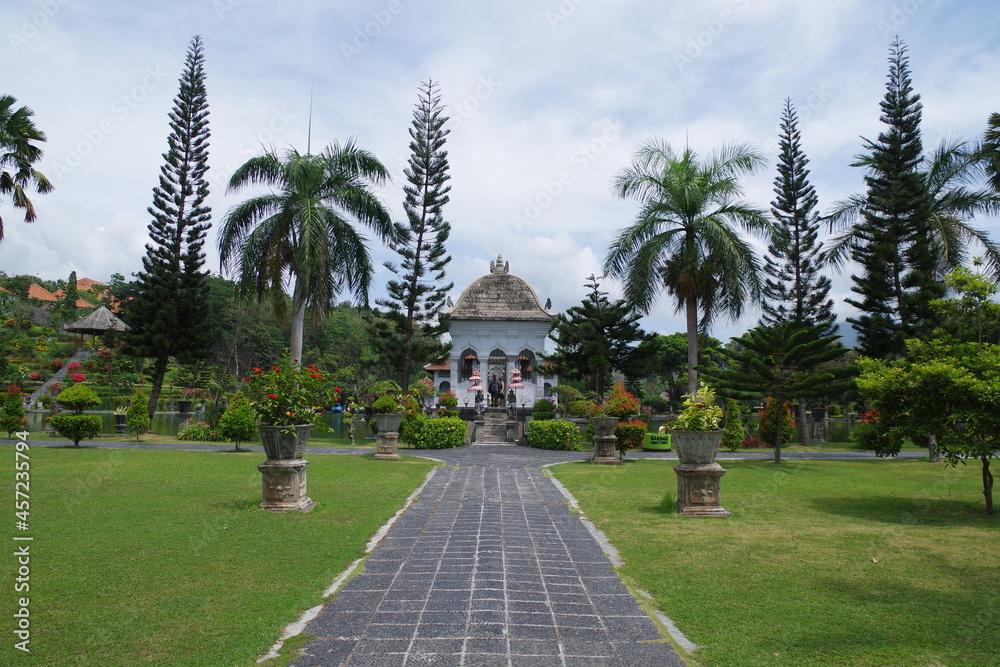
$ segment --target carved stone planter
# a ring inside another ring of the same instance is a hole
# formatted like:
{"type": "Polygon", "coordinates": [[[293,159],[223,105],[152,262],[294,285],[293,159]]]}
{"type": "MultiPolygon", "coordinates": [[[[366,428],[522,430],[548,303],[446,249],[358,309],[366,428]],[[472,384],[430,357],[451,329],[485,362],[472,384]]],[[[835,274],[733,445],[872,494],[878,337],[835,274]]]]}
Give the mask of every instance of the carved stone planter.
{"type": "Polygon", "coordinates": [[[720,506],[720,479],[727,471],[714,461],[722,435],[722,430],[701,432],[670,430],[674,448],[681,463],[673,468],[677,478],[677,510],[682,516],[705,517],[729,517],[733,514],[720,506]]]}
{"type": "Polygon", "coordinates": [[[593,428],[595,436],[609,436],[614,434],[618,424],[618,419],[615,417],[591,417],[590,422],[593,428]]]}
{"type": "Polygon", "coordinates": [[[399,430],[403,416],[403,413],[390,413],[388,414],[375,414],[375,418],[378,429],[377,437],[377,449],[374,459],[379,460],[399,460],[398,447],[399,430]]]}
{"type": "Polygon", "coordinates": [[[723,431],[721,429],[713,431],[687,431],[671,429],[667,431],[671,436],[674,450],[682,464],[708,464],[714,462],[721,440],[723,431]]]}
{"type": "Polygon", "coordinates": [[[259,424],[258,427],[267,460],[257,466],[262,475],[262,501],[258,507],[271,511],[297,511],[308,512],[318,504],[307,496],[306,469],[309,462],[302,458],[313,424],[289,425],[267,425],[259,424]]]}
{"type": "Polygon", "coordinates": [[[258,427],[265,453],[268,460],[287,460],[302,459],[313,425],[310,423],[297,425],[269,425],[259,424],[258,427]]]}

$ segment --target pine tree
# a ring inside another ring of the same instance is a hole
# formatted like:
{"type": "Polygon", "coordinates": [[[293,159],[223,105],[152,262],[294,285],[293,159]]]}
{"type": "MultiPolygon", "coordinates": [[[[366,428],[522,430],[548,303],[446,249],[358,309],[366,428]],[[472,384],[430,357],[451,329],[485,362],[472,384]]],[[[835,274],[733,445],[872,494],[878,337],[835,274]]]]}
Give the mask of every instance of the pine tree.
{"type": "Polygon", "coordinates": [[[77,308],[76,303],[79,297],[77,282],[77,275],[75,271],[72,271],[69,277],[62,302],[58,305],[62,318],[65,323],[70,324],[74,322],[76,318],[77,308]]]}
{"type": "Polygon", "coordinates": [[[861,299],[847,299],[863,314],[847,320],[857,328],[860,349],[866,354],[877,358],[902,353],[905,339],[920,332],[931,319],[928,301],[941,296],[942,289],[935,275],[941,260],[931,243],[929,203],[923,175],[920,170],[922,155],[920,128],[922,109],[919,94],[913,94],[905,45],[897,38],[890,47],[890,68],[885,96],[880,105],[882,112],[881,120],[888,126],[875,141],[865,140],[868,151],[855,165],[867,168],[865,179],[867,192],[861,212],[863,218],[851,256],[862,267],[862,274],[852,276],[856,284],[851,288],[861,299]]]}
{"type": "Polygon", "coordinates": [[[397,239],[391,247],[401,258],[400,265],[386,261],[385,266],[398,277],[387,283],[387,298],[378,300],[378,304],[388,310],[386,316],[393,326],[382,328],[384,335],[380,336],[388,349],[395,349],[402,375],[401,386],[405,389],[409,387],[411,368],[446,357],[447,349],[438,342],[439,336],[447,331],[447,322],[441,315],[447,293],[454,283],[443,284],[446,266],[452,258],[446,253],[445,245],[450,233],[450,225],[442,216],[442,209],[449,200],[447,182],[450,178],[447,151],[443,149],[449,130],[443,127],[449,118],[444,115],[436,83],[429,80],[421,86],[409,133],[411,137],[409,166],[404,171],[406,178],[404,208],[407,218],[406,224],[396,223],[397,239]]]}
{"type": "Polygon", "coordinates": [[[206,357],[212,345],[208,299],[207,271],[203,271],[205,236],[211,225],[211,210],[205,203],[209,190],[206,174],[208,166],[209,131],[203,48],[200,38],[196,35],[191,42],[170,117],[171,130],[158,185],[153,190],[153,204],[148,210],[153,220],[148,226],[150,238],[143,261],[143,269],[136,275],[134,299],[128,304],[129,331],[126,340],[126,352],[133,356],[153,358],[153,384],[148,406],[150,417],[155,410],[170,356],[184,362],[206,357]]]}
{"type": "Polygon", "coordinates": [[[571,307],[555,319],[549,335],[555,343],[555,353],[546,356],[546,361],[552,363],[556,373],[569,379],[583,379],[601,397],[611,382],[612,374],[616,369],[631,378],[635,376],[633,369],[640,366],[635,356],[636,346],[648,337],[636,323],[642,316],[623,300],[609,301],[606,292],[601,292],[599,279],[591,274],[586,285],[591,290],[580,306],[571,307]]]}
{"type": "Polygon", "coordinates": [[[823,325],[827,333],[836,333],[833,300],[828,298],[831,285],[830,278],[819,274],[818,257],[821,248],[817,243],[819,216],[816,211],[817,197],[809,179],[808,160],[801,150],[797,115],[790,99],[786,100],[781,120],[780,151],[774,190],[777,196],[772,203],[772,214],[780,226],[765,256],[763,270],[767,276],[763,291],[763,314],[759,324],[766,325],[788,322],[810,326],[823,325]]]}

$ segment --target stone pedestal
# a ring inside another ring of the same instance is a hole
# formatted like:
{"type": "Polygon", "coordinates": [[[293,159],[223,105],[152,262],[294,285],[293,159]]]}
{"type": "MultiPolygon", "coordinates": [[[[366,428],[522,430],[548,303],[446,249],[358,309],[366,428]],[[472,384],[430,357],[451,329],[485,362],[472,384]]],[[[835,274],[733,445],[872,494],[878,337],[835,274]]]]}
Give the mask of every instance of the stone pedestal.
{"type": "Polygon", "coordinates": [[[720,478],[727,472],[717,462],[703,464],[693,464],[683,463],[673,468],[677,478],[677,509],[681,516],[706,517],[731,517],[733,514],[720,506],[720,478]]]}
{"type": "Polygon", "coordinates": [[[380,431],[377,435],[377,450],[374,456],[374,460],[400,460],[401,458],[398,452],[398,446],[399,432],[386,432],[384,433],[380,431]]]}
{"type": "Polygon", "coordinates": [[[623,464],[616,454],[616,448],[617,438],[613,435],[594,435],[594,457],[588,460],[593,464],[616,465],[623,464]]]}
{"type": "Polygon", "coordinates": [[[307,496],[306,471],[309,462],[303,459],[275,460],[268,459],[263,463],[259,464],[258,468],[262,474],[262,494],[263,500],[258,507],[270,511],[297,511],[308,512],[318,504],[307,496]]]}

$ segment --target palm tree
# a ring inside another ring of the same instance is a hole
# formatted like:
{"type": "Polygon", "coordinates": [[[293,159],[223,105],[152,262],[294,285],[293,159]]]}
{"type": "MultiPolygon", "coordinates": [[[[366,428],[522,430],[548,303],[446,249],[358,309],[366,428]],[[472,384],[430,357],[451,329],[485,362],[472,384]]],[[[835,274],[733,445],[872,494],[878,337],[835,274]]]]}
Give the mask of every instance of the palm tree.
{"type": "MultiPolygon", "coordinates": [[[[53,186],[43,174],[31,166],[41,158],[43,152],[34,142],[46,142],[46,136],[35,127],[31,118],[34,114],[32,110],[25,106],[14,109],[16,101],[14,97],[9,95],[0,95],[0,195],[11,195],[14,207],[25,209],[25,222],[33,222],[36,218],[36,212],[32,203],[25,193],[25,188],[32,185],[38,193],[43,194],[52,190],[53,186]]],[[[4,237],[3,220],[0,216],[0,242],[4,237]]]]}
{"type": "Polygon", "coordinates": [[[676,300],[676,312],[685,312],[688,349],[688,393],[697,391],[698,334],[705,331],[721,312],[738,319],[748,299],[759,301],[761,292],[760,263],[753,249],[732,226],[737,223],[747,231],[773,237],[775,229],[762,210],[743,202],[739,177],[751,174],[765,163],[762,155],[747,144],[726,144],[702,163],[696,153],[687,147],[679,155],[665,141],[654,139],[638,149],[631,166],[615,176],[613,190],[619,197],[636,199],[642,206],[633,225],[622,229],[609,248],[603,271],[624,281],[624,297],[640,311],[647,314],[662,289],[676,300]]]}
{"type": "Polygon", "coordinates": [[[326,312],[345,288],[361,302],[366,302],[374,271],[367,240],[350,222],[352,217],[372,230],[381,241],[395,238],[390,213],[371,189],[390,179],[384,165],[371,153],[350,140],[342,146],[335,142],[319,155],[300,154],[292,148],[280,157],[272,151],[246,161],[231,177],[228,190],[235,191],[248,186],[270,186],[274,191],[249,198],[228,212],[220,232],[219,247],[222,267],[236,273],[239,293],[259,299],[271,298],[279,321],[288,320],[285,285],[292,282],[290,357],[298,363],[302,358],[302,338],[306,307],[311,307],[316,317],[326,312]]]}
{"type": "MultiPolygon", "coordinates": [[[[1000,245],[990,239],[987,233],[971,225],[969,221],[978,213],[996,213],[1000,208],[1000,192],[980,185],[983,169],[983,152],[966,141],[951,140],[942,142],[932,153],[923,156],[919,169],[930,204],[931,236],[935,251],[942,261],[938,271],[941,276],[962,264],[967,258],[967,247],[974,242],[982,246],[985,262],[991,275],[1000,278],[1000,245]]],[[[837,269],[845,263],[858,239],[857,230],[864,221],[862,214],[868,202],[863,194],[855,194],[834,204],[833,209],[825,218],[836,235],[829,240],[824,251],[825,259],[837,269]]],[[[862,156],[851,166],[870,167],[870,156],[862,156]]]]}
{"type": "Polygon", "coordinates": [[[990,115],[982,146],[978,158],[982,163],[991,188],[996,192],[1000,193],[1000,113],[995,112],[990,115]]]}

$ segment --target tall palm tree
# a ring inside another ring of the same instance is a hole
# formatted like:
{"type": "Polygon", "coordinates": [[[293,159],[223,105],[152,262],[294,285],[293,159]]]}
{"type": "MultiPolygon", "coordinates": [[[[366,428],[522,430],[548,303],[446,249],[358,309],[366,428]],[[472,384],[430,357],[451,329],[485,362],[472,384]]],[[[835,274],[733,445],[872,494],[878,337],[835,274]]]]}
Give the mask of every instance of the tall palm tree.
{"type": "Polygon", "coordinates": [[[373,154],[349,140],[343,147],[335,142],[319,155],[299,154],[294,148],[279,156],[272,151],[246,161],[231,177],[228,190],[235,191],[248,186],[268,186],[273,191],[247,199],[228,212],[220,232],[219,247],[223,270],[233,269],[240,294],[271,299],[280,322],[288,319],[285,284],[292,283],[290,356],[294,361],[302,359],[302,338],[306,307],[311,307],[315,316],[327,312],[344,289],[366,303],[374,271],[367,240],[351,223],[351,217],[371,229],[383,242],[395,235],[389,211],[371,189],[389,180],[387,169],[373,154]]]}
{"type": "MultiPolygon", "coordinates": [[[[930,202],[931,238],[936,252],[943,262],[938,271],[941,276],[962,264],[968,257],[967,247],[972,243],[980,244],[989,273],[996,278],[1000,278],[1000,245],[990,239],[988,234],[969,223],[977,213],[996,213],[1000,208],[1000,192],[981,185],[983,172],[982,151],[965,140],[944,140],[932,153],[923,156],[920,166],[924,187],[930,202]]],[[[864,221],[862,214],[868,202],[864,194],[856,194],[836,203],[825,218],[836,235],[828,240],[824,253],[826,260],[836,268],[841,267],[850,256],[851,251],[858,240],[857,229],[864,221]]],[[[862,156],[851,166],[870,167],[870,156],[862,156]]]]}
{"type": "Polygon", "coordinates": [[[752,233],[773,237],[775,229],[762,210],[743,201],[739,177],[751,174],[765,163],[762,154],[745,144],[726,144],[703,161],[689,148],[678,154],[667,143],[655,138],[639,148],[631,165],[616,176],[612,188],[618,196],[637,200],[642,205],[634,224],[621,230],[610,246],[603,266],[606,273],[624,281],[624,295],[639,311],[647,314],[662,289],[676,300],[676,312],[685,312],[688,349],[688,392],[697,390],[698,338],[721,312],[738,319],[748,300],[759,301],[761,290],[760,263],[751,245],[738,234],[734,224],[752,233]]]}
{"type": "MultiPolygon", "coordinates": [[[[36,218],[36,212],[32,203],[25,192],[25,188],[32,185],[38,193],[43,194],[52,190],[53,186],[43,174],[31,166],[41,158],[43,152],[34,142],[46,142],[46,136],[36,128],[31,118],[33,111],[25,106],[15,109],[15,97],[8,95],[0,95],[0,195],[11,195],[14,207],[25,209],[25,222],[33,222],[36,218]]],[[[0,242],[4,236],[3,220],[0,216],[0,242]]]]}

